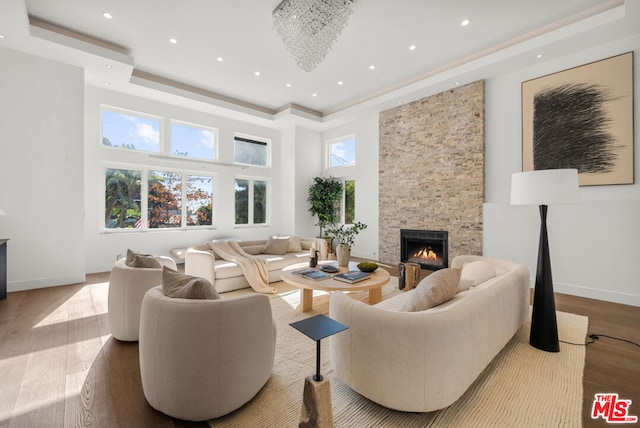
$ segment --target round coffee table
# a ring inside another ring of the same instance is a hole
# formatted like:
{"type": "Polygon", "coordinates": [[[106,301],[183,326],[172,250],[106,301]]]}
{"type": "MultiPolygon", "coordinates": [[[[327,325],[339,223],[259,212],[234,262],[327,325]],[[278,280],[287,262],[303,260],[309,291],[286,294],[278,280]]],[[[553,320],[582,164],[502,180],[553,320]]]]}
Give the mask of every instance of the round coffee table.
{"type": "MultiPolygon", "coordinates": [[[[301,289],[301,303],[298,310],[302,312],[306,312],[312,310],[313,306],[313,290],[332,291],[357,291],[368,290],[369,294],[369,304],[372,305],[382,301],[382,286],[388,283],[390,279],[390,275],[386,270],[379,268],[374,272],[372,272],[370,277],[364,280],[351,284],[331,278],[317,281],[306,279],[301,275],[293,272],[309,267],[307,263],[299,263],[282,269],[282,280],[288,284],[292,285],[301,289]]],[[[348,267],[339,267],[339,274],[350,270],[358,270],[356,262],[350,262],[348,267]]],[[[319,264],[324,265],[328,264],[336,266],[338,262],[324,261],[319,264]]]]}

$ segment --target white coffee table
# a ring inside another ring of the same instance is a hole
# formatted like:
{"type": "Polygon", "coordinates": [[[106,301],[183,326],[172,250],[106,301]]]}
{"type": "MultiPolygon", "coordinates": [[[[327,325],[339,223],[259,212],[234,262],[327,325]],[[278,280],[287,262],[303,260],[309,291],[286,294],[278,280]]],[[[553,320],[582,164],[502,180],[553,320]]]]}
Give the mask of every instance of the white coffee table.
{"type": "MultiPolygon", "coordinates": [[[[369,304],[372,305],[382,300],[382,287],[390,281],[390,274],[385,270],[379,267],[369,278],[352,284],[333,279],[333,278],[317,281],[310,280],[305,278],[301,275],[293,272],[309,267],[308,263],[300,263],[284,268],[282,272],[282,280],[288,284],[292,285],[301,289],[301,303],[298,310],[302,312],[306,312],[312,310],[313,306],[313,290],[331,291],[357,291],[368,290],[369,294],[369,304]]],[[[348,267],[340,267],[338,274],[350,270],[357,270],[357,262],[350,262],[348,267]]],[[[322,261],[319,265],[324,265],[329,264],[337,266],[337,262],[327,261],[322,261]]]]}

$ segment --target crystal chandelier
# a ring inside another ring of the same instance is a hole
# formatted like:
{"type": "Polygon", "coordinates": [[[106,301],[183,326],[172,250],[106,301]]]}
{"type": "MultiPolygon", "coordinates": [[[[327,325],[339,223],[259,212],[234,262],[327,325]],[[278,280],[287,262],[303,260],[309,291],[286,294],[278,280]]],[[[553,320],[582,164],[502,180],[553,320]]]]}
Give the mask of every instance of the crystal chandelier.
{"type": "Polygon", "coordinates": [[[346,24],[349,16],[352,12],[353,0],[284,0],[273,10],[273,22],[276,30],[289,52],[295,59],[299,67],[306,71],[311,71],[321,62],[322,62],[346,24]]]}

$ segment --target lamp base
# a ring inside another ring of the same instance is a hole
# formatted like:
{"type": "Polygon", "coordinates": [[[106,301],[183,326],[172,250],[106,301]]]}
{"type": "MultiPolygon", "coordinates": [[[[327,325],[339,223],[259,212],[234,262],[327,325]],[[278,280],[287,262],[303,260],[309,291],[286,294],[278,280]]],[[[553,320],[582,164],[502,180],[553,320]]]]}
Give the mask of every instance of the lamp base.
{"type": "Polygon", "coordinates": [[[530,345],[538,349],[549,352],[559,352],[559,345],[552,276],[548,243],[546,222],[547,212],[547,205],[540,205],[540,210],[541,224],[538,259],[530,335],[530,345]]]}

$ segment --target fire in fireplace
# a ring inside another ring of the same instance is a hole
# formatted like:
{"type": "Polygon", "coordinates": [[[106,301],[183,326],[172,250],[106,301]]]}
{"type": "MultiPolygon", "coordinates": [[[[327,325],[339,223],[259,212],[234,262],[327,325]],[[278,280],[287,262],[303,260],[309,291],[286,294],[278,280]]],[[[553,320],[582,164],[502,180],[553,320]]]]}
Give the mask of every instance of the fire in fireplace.
{"type": "Polygon", "coordinates": [[[448,231],[442,231],[401,229],[401,262],[414,262],[420,264],[422,269],[431,270],[436,270],[448,267],[448,231]]]}

